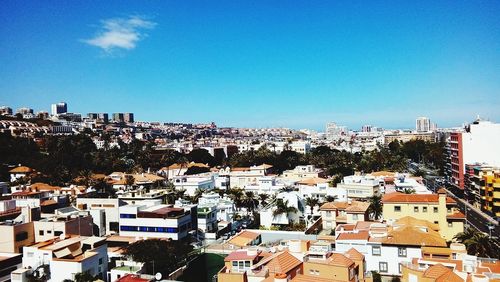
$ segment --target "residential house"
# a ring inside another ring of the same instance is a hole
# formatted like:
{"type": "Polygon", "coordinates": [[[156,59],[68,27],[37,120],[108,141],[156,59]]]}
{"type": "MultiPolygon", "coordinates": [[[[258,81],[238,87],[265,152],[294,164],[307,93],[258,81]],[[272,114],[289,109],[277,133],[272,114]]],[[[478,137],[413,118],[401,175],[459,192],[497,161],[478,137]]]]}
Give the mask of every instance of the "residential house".
{"type": "Polygon", "coordinates": [[[451,198],[446,196],[445,190],[441,190],[436,194],[427,195],[423,194],[413,194],[393,193],[387,194],[382,198],[383,208],[383,219],[390,223],[396,221],[401,218],[407,216],[411,216],[415,218],[432,222],[438,225],[440,234],[447,240],[452,240],[454,236],[464,230],[464,226],[465,216],[459,210],[455,201],[451,198]]]}
{"type": "Polygon", "coordinates": [[[367,175],[351,175],[343,178],[342,182],[337,184],[337,188],[342,188],[347,190],[347,197],[354,199],[366,199],[371,197],[375,195],[380,195],[383,184],[379,179],[373,176],[367,175]]]}
{"type": "Polygon", "coordinates": [[[323,204],[320,208],[322,223],[323,230],[335,230],[337,224],[354,224],[359,221],[367,221],[369,218],[369,214],[368,210],[371,203],[366,202],[356,201],[348,201],[342,202],[328,202],[323,204]]]}

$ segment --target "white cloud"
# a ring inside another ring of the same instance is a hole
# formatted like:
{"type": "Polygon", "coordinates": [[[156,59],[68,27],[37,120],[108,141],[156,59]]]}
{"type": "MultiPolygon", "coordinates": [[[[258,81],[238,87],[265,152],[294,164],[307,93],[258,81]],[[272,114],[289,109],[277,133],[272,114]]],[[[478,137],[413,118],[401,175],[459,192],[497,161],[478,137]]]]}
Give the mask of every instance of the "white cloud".
{"type": "Polygon", "coordinates": [[[145,30],[154,28],[157,24],[140,16],[130,16],[126,18],[115,18],[102,20],[100,29],[93,38],[82,40],[83,42],[100,48],[106,52],[110,53],[118,49],[130,50],[135,48],[138,42],[146,36],[145,30]]]}

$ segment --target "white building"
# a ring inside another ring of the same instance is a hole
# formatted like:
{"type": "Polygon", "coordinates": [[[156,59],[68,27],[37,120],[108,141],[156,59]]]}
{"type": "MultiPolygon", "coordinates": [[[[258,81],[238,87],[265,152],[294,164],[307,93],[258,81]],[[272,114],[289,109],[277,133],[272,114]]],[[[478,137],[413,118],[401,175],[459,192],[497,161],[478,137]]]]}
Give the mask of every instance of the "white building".
{"type": "Polygon", "coordinates": [[[119,199],[93,198],[82,198],[78,197],[76,201],[77,207],[82,210],[88,210],[93,216],[94,223],[98,226],[101,224],[96,222],[98,220],[94,217],[93,210],[104,211],[105,217],[105,226],[104,233],[106,234],[119,233],[119,207],[125,205],[125,203],[119,199]]]}
{"type": "Polygon", "coordinates": [[[286,186],[280,179],[275,176],[262,176],[255,178],[255,182],[247,183],[243,188],[245,191],[254,193],[254,195],[263,194],[275,195],[278,191],[286,186]]]}
{"type": "Polygon", "coordinates": [[[347,193],[346,189],[337,187],[329,187],[329,180],[322,178],[310,178],[308,179],[304,179],[298,182],[297,185],[299,189],[299,192],[302,198],[315,198],[321,201],[325,201],[328,196],[335,197],[339,201],[347,201],[347,193]]]}
{"type": "MultiPolygon", "coordinates": [[[[29,268],[36,270],[43,265],[48,265],[50,269],[50,281],[62,281],[66,279],[75,280],[75,274],[88,271],[92,276],[96,276],[105,281],[108,279],[106,274],[108,266],[107,248],[106,239],[101,237],[70,237],[52,241],[41,242],[31,246],[23,248],[23,268],[29,268]]],[[[14,271],[11,275],[11,281],[23,281],[23,271],[14,271]]]]}
{"type": "Polygon", "coordinates": [[[415,225],[402,225],[389,228],[385,224],[369,222],[359,222],[352,228],[343,228],[340,225],[337,229],[335,252],[344,252],[352,248],[354,248],[366,257],[366,271],[377,271],[382,275],[401,276],[402,272],[402,264],[409,263],[415,258],[422,258],[421,246],[432,247],[446,247],[446,241],[438,233],[427,226],[419,224],[423,221],[415,221],[415,225]]]}
{"type": "Polygon", "coordinates": [[[169,205],[156,205],[152,206],[144,205],[127,205],[119,207],[120,215],[120,236],[127,236],[149,238],[169,238],[175,240],[185,238],[192,227],[191,213],[182,208],[176,208],[169,205]]]}
{"type": "Polygon", "coordinates": [[[418,117],[416,120],[416,131],[419,132],[427,132],[431,131],[431,122],[429,118],[425,117],[418,117]]]}
{"type": "Polygon", "coordinates": [[[342,182],[337,184],[337,188],[342,188],[347,190],[347,198],[369,198],[375,195],[380,195],[381,186],[383,186],[383,181],[380,181],[378,178],[368,175],[363,176],[359,175],[353,175],[344,177],[342,182]]]}
{"type": "Polygon", "coordinates": [[[339,139],[348,134],[348,130],[347,127],[338,125],[334,122],[331,122],[326,124],[326,128],[325,133],[327,141],[328,140],[335,140],[339,139]]]}
{"type": "Polygon", "coordinates": [[[293,168],[295,169],[289,170],[285,170],[282,175],[282,177],[292,181],[299,181],[303,179],[314,178],[318,178],[322,172],[322,170],[317,168],[316,169],[314,165],[300,165],[293,168]]]}
{"type": "Polygon", "coordinates": [[[197,220],[198,230],[200,230],[206,239],[216,239],[216,232],[218,231],[217,216],[217,210],[215,206],[198,206],[197,211],[197,220]]]}
{"type": "Polygon", "coordinates": [[[216,213],[217,220],[222,221],[232,222],[235,211],[235,207],[234,203],[231,199],[226,197],[222,197],[216,193],[211,192],[205,193],[198,199],[199,206],[215,206],[217,210],[217,215],[216,213]]]}
{"type": "Polygon", "coordinates": [[[276,195],[275,201],[270,203],[268,206],[261,210],[260,215],[260,221],[261,225],[268,228],[274,225],[287,225],[291,223],[297,223],[303,215],[305,210],[304,207],[305,205],[303,200],[299,193],[295,191],[288,192],[282,192],[276,195]],[[281,201],[286,204],[290,207],[294,207],[297,211],[292,213],[284,213],[276,215],[272,215],[276,208],[277,201],[281,201]]]}
{"type": "Polygon", "coordinates": [[[250,183],[255,183],[259,177],[266,176],[269,172],[272,166],[267,164],[263,164],[258,166],[242,167],[228,168],[230,167],[222,168],[220,169],[219,174],[221,176],[228,175],[230,179],[230,188],[242,188],[246,185],[250,183]]]}
{"type": "Polygon", "coordinates": [[[213,176],[209,175],[185,175],[183,176],[177,176],[173,177],[172,181],[175,186],[176,190],[185,190],[187,195],[194,196],[197,190],[208,191],[215,189],[215,180],[213,176]]]}

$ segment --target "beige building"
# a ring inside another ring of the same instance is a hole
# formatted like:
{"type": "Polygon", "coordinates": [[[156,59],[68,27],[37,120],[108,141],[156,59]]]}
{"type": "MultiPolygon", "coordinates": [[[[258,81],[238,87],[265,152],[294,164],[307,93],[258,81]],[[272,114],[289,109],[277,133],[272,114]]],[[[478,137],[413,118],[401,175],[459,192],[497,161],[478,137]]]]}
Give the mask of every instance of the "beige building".
{"type": "Polygon", "coordinates": [[[0,252],[15,253],[23,253],[22,248],[29,245],[33,244],[35,241],[33,222],[24,223],[8,222],[0,222],[0,233],[1,235],[0,252]]]}
{"type": "Polygon", "coordinates": [[[369,216],[368,215],[368,209],[370,204],[366,202],[354,201],[349,201],[347,202],[328,202],[324,204],[320,207],[321,216],[322,220],[322,226],[324,230],[335,230],[337,224],[353,224],[359,221],[367,221],[369,216]]]}
{"type": "Polygon", "coordinates": [[[383,219],[390,224],[404,217],[410,216],[419,219],[428,221],[439,226],[439,232],[444,239],[448,240],[452,240],[457,233],[463,232],[465,217],[459,210],[454,200],[447,196],[443,190],[439,190],[439,194],[411,194],[393,193],[387,194],[382,198],[383,208],[383,219]]]}

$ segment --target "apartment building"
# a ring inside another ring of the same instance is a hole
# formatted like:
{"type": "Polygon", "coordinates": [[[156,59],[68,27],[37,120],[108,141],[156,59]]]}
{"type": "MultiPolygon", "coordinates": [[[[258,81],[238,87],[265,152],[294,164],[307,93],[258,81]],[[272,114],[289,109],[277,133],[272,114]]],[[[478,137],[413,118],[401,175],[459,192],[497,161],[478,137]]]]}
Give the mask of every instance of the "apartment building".
{"type": "Polygon", "coordinates": [[[233,200],[227,197],[226,196],[222,197],[217,193],[212,192],[208,192],[203,194],[198,200],[200,206],[216,206],[216,216],[218,221],[223,221],[232,222],[234,214],[236,209],[233,200]]]}
{"type": "Polygon", "coordinates": [[[317,168],[313,165],[300,165],[293,168],[295,169],[290,170],[286,170],[282,173],[282,177],[289,180],[294,181],[299,181],[304,179],[313,178],[318,178],[322,176],[323,172],[322,170],[317,168]]]}
{"type": "Polygon", "coordinates": [[[342,182],[337,184],[337,188],[341,189],[345,189],[347,192],[347,197],[353,199],[366,199],[371,197],[375,195],[380,195],[383,184],[378,178],[370,175],[351,175],[343,178],[342,182]]]}
{"type": "Polygon", "coordinates": [[[215,180],[213,176],[209,175],[184,175],[182,176],[176,176],[172,178],[172,181],[175,186],[175,190],[185,190],[186,194],[190,196],[194,196],[197,190],[205,191],[209,191],[215,189],[215,180]]]}
{"type": "Polygon", "coordinates": [[[412,262],[402,263],[402,281],[409,281],[424,282],[455,281],[459,282],[468,281],[477,282],[498,281],[500,278],[500,263],[497,259],[485,258],[480,258],[472,255],[468,255],[464,245],[456,243],[452,243],[449,247],[438,248],[432,247],[422,247],[422,257],[412,259],[412,262]]]}
{"type": "Polygon", "coordinates": [[[218,230],[217,217],[217,210],[215,206],[203,206],[199,205],[197,209],[197,227],[204,235],[205,233],[205,238],[215,239],[216,235],[215,235],[218,230]],[[211,235],[206,233],[211,233],[211,235]]]}
{"type": "Polygon", "coordinates": [[[396,222],[392,227],[385,224],[374,222],[359,222],[353,226],[346,225],[338,227],[335,243],[335,251],[343,253],[353,248],[365,256],[366,262],[366,271],[376,271],[385,276],[401,276],[402,272],[402,263],[409,262],[414,258],[421,258],[421,246],[434,247],[446,247],[446,242],[437,231],[433,230],[436,226],[429,222],[421,221],[412,218],[400,222],[396,222]]]}
{"type": "Polygon", "coordinates": [[[22,247],[30,245],[35,242],[35,237],[34,233],[33,222],[19,222],[11,220],[6,220],[8,221],[0,222],[0,231],[2,243],[0,245],[0,252],[13,253],[22,253],[22,247]]]}
{"type": "Polygon", "coordinates": [[[88,271],[92,276],[96,276],[105,281],[107,280],[107,276],[108,260],[106,239],[102,237],[89,237],[77,236],[72,237],[68,236],[41,242],[34,245],[23,248],[23,268],[15,271],[11,273],[11,280],[14,282],[23,282],[27,281],[25,273],[26,269],[34,271],[38,271],[41,266],[48,265],[50,270],[50,281],[62,281],[66,279],[75,280],[75,274],[88,271]]]}
{"type": "Polygon", "coordinates": [[[92,198],[86,198],[80,197],[76,199],[76,205],[78,209],[82,210],[86,210],[90,212],[93,217],[94,223],[98,226],[102,226],[101,222],[96,222],[98,218],[94,216],[93,211],[103,211],[105,215],[104,218],[104,230],[99,230],[104,232],[105,234],[118,233],[119,231],[119,207],[125,205],[126,203],[120,199],[92,198]]]}
{"type": "Polygon", "coordinates": [[[145,237],[150,238],[168,238],[174,240],[184,239],[192,228],[192,220],[190,211],[188,211],[182,208],[176,208],[169,205],[156,205],[152,206],[144,205],[126,205],[119,208],[120,216],[119,222],[120,228],[119,234],[122,236],[145,237]]]}
{"type": "Polygon", "coordinates": [[[219,175],[222,176],[229,175],[229,188],[242,188],[251,183],[255,183],[259,177],[265,176],[270,173],[272,166],[267,164],[262,164],[262,165],[246,167],[222,168],[219,171],[219,175]]]}
{"type": "Polygon", "coordinates": [[[481,163],[487,163],[494,166],[500,166],[500,148],[498,145],[500,142],[500,124],[482,120],[478,118],[477,120],[467,126],[460,132],[452,132],[448,140],[449,156],[449,163],[447,174],[448,182],[458,190],[463,190],[465,183],[464,177],[466,164],[481,163]]]}
{"type": "Polygon", "coordinates": [[[393,193],[387,194],[382,198],[383,208],[383,219],[390,224],[404,217],[409,216],[434,223],[438,225],[441,236],[447,240],[452,240],[457,233],[463,232],[465,217],[459,210],[454,200],[446,196],[445,190],[440,190],[438,194],[424,195],[426,194],[411,194],[393,193]]]}
{"type": "Polygon", "coordinates": [[[465,167],[473,170],[472,175],[467,175],[465,179],[467,184],[464,188],[464,193],[467,197],[468,201],[477,207],[481,208],[484,211],[495,216],[500,216],[500,167],[495,167],[484,164],[480,165],[465,166],[465,167]]]}
{"type": "Polygon", "coordinates": [[[368,209],[370,205],[368,202],[352,201],[338,202],[328,202],[323,204],[320,208],[321,215],[322,221],[322,226],[323,230],[335,230],[338,224],[354,224],[359,221],[365,221],[369,220],[369,216],[368,209]]]}
{"type": "Polygon", "coordinates": [[[344,253],[336,253],[320,251],[313,251],[309,250],[304,256],[303,269],[303,277],[299,278],[300,279],[307,278],[307,281],[314,281],[318,278],[322,279],[330,279],[334,281],[339,281],[353,282],[364,281],[364,276],[365,258],[363,254],[352,248],[344,253]]]}
{"type": "Polygon", "coordinates": [[[33,222],[34,233],[35,237],[35,242],[40,242],[49,240],[59,236],[74,235],[89,236],[93,236],[93,221],[92,216],[80,214],[77,212],[67,216],[53,216],[49,218],[44,218],[33,222]]]}

